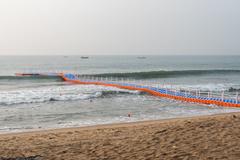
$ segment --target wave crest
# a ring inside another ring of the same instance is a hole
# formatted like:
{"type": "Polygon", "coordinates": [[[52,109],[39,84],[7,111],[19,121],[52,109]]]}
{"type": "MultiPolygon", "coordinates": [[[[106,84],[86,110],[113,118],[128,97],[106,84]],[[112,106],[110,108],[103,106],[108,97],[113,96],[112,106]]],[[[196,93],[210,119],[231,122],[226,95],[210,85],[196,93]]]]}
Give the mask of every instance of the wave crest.
{"type": "Polygon", "coordinates": [[[160,78],[176,77],[191,76],[207,75],[212,74],[225,74],[223,75],[230,74],[239,74],[240,72],[240,70],[217,70],[213,69],[215,70],[181,70],[167,71],[161,70],[163,71],[155,71],[137,72],[119,73],[111,73],[95,74],[90,76],[103,77],[117,77],[130,78],[141,79],[160,78]]]}
{"type": "Polygon", "coordinates": [[[110,87],[95,86],[89,85],[70,85],[68,86],[59,86],[47,87],[35,88],[19,90],[8,91],[4,91],[0,92],[0,105],[10,105],[28,103],[39,103],[57,101],[67,101],[84,100],[96,98],[99,98],[111,95],[122,94],[139,94],[139,92],[137,91],[132,91],[121,89],[110,87]]]}

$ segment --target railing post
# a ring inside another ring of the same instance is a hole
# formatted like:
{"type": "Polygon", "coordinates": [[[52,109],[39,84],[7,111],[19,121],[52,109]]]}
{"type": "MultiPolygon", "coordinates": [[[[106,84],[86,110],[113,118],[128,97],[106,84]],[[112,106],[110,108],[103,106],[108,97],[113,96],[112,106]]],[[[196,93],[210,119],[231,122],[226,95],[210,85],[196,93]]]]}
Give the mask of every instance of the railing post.
{"type": "Polygon", "coordinates": [[[238,98],[239,94],[240,93],[236,92],[236,104],[238,104],[238,98]]]}
{"type": "Polygon", "coordinates": [[[221,98],[223,102],[224,99],[224,91],[222,91],[222,93],[221,98]]]}

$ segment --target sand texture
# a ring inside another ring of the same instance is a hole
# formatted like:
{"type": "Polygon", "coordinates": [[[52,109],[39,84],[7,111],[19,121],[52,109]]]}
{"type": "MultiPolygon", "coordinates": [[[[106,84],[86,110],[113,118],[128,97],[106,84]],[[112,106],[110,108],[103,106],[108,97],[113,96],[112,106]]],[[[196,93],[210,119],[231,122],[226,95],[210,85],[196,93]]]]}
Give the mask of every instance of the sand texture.
{"type": "Polygon", "coordinates": [[[19,157],[29,157],[25,159],[53,160],[51,159],[74,160],[107,160],[116,159],[120,160],[124,159],[129,160],[152,160],[159,159],[186,160],[203,159],[210,160],[217,159],[221,160],[226,159],[236,160],[240,159],[240,113],[228,114],[179,119],[159,121],[154,121],[134,123],[97,126],[93,127],[62,129],[24,133],[0,135],[0,159],[7,159],[19,157]]]}

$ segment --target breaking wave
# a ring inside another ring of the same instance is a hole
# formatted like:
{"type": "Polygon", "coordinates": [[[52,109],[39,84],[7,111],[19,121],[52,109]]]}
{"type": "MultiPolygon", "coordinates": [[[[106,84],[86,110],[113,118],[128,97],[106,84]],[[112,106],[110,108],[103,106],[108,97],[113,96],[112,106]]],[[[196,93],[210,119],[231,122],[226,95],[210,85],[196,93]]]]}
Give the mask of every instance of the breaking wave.
{"type": "Polygon", "coordinates": [[[20,80],[48,80],[61,81],[62,79],[60,77],[56,76],[0,76],[0,80],[7,80],[5,81],[10,80],[10,81],[13,80],[17,80],[15,81],[20,80]]]}
{"type": "Polygon", "coordinates": [[[96,98],[100,98],[106,96],[120,94],[137,94],[141,93],[137,91],[132,91],[121,89],[110,87],[105,87],[88,85],[84,86],[80,85],[70,85],[68,86],[62,86],[44,87],[38,88],[24,89],[8,91],[1,91],[0,94],[0,105],[10,105],[28,103],[39,103],[55,101],[67,101],[84,100],[96,98]]]}
{"type": "Polygon", "coordinates": [[[159,78],[163,78],[174,77],[193,76],[207,75],[214,74],[225,74],[223,75],[230,74],[240,74],[240,70],[217,70],[213,69],[215,70],[183,70],[167,71],[161,70],[163,71],[154,71],[138,72],[120,73],[109,73],[99,74],[95,74],[92,76],[111,77],[115,77],[132,78],[140,79],[159,78]]]}
{"type": "MultiPolygon", "coordinates": [[[[113,77],[132,78],[141,79],[160,78],[176,77],[193,76],[207,75],[216,74],[225,74],[223,75],[230,74],[240,74],[240,70],[224,69],[215,69],[211,70],[171,70],[167,71],[167,70],[154,71],[134,72],[113,73],[108,73],[92,74],[88,74],[89,76],[102,77],[113,77]]],[[[45,80],[62,81],[62,79],[60,77],[56,76],[27,76],[23,77],[17,76],[0,76],[0,80],[45,80]]]]}

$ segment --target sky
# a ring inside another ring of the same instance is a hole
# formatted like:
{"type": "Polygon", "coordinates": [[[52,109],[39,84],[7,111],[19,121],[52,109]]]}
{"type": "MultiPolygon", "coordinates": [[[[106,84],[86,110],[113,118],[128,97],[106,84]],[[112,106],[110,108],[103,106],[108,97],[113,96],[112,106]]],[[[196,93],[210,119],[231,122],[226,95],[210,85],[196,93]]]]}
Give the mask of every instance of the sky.
{"type": "Polygon", "coordinates": [[[196,55],[200,54],[215,55],[240,55],[240,0],[0,0],[0,55],[103,55],[117,55],[121,54],[128,55],[144,54],[169,55],[196,55]]]}

